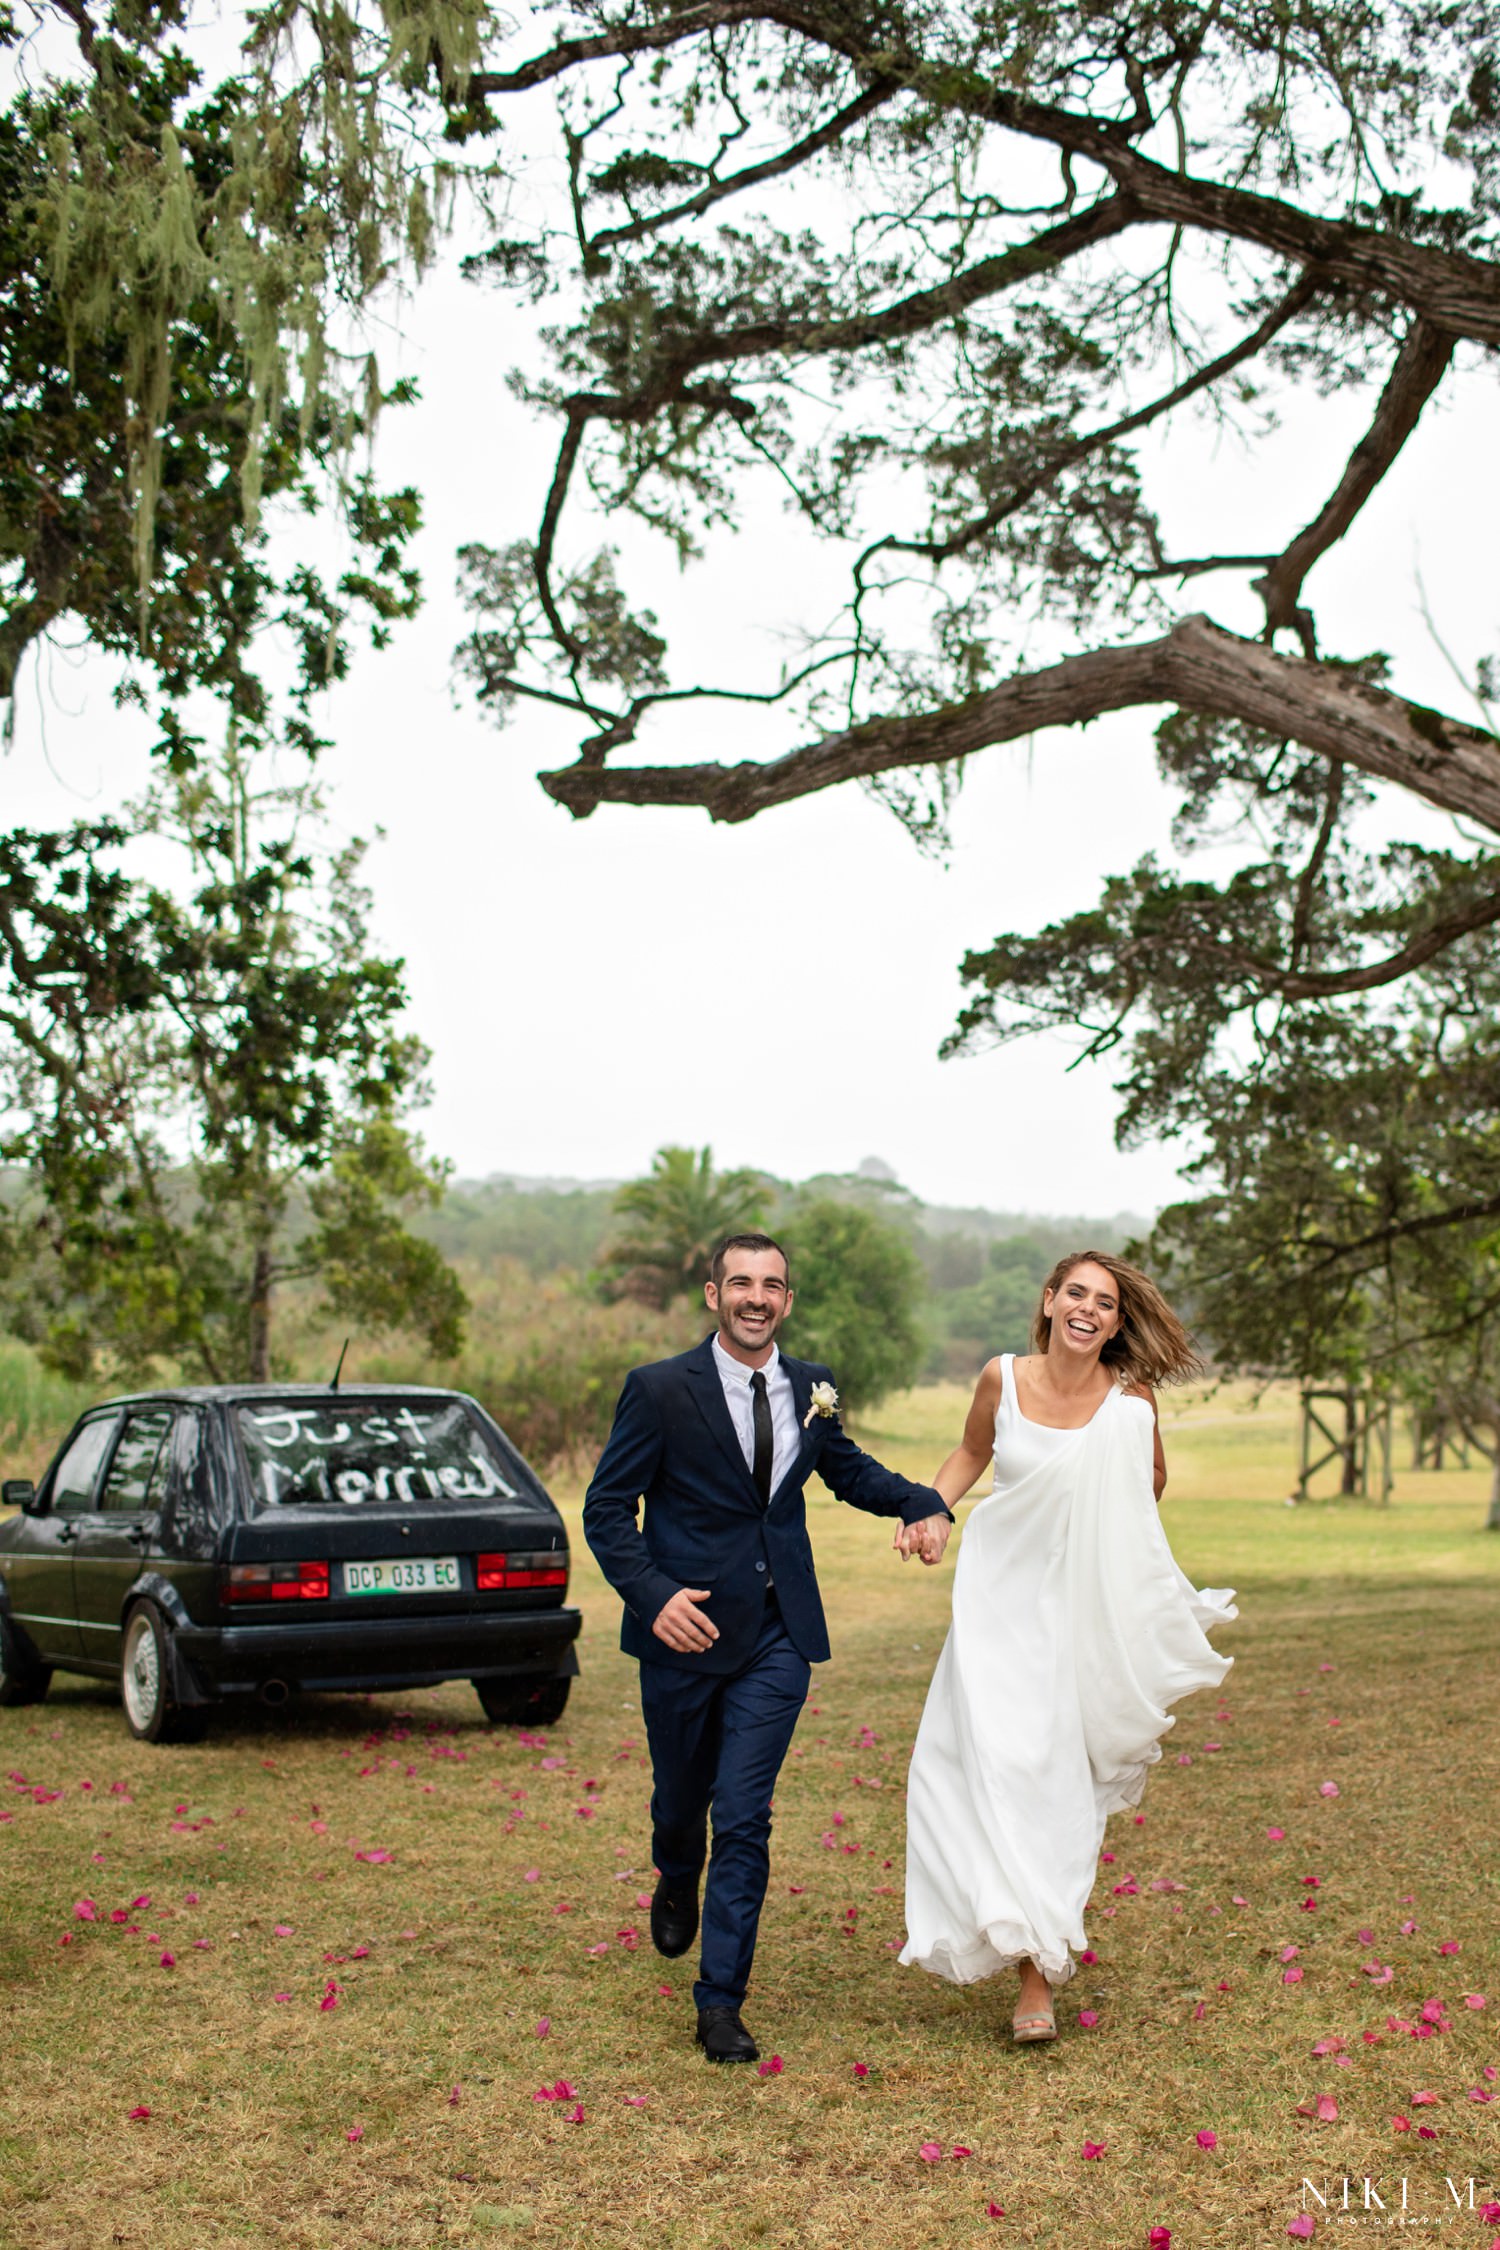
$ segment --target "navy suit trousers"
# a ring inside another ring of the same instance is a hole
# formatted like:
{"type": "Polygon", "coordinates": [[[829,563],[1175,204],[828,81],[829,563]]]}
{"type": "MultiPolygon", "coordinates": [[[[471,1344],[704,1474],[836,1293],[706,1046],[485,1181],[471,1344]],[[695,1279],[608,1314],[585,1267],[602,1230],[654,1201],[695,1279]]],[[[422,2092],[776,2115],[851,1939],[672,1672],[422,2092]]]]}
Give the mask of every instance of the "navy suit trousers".
{"type": "Polygon", "coordinates": [[[642,1705],[653,1769],[653,1858],[668,1886],[695,1887],[705,1862],[709,1813],[714,1834],[702,1907],[700,1976],[693,1990],[696,2007],[741,2006],[748,1983],[768,1876],[772,1795],[810,1684],[810,1665],[787,1637],[774,1596],[768,1600],[764,1625],[747,1660],[734,1673],[699,1673],[644,1661],[640,1668],[642,1705]]]}

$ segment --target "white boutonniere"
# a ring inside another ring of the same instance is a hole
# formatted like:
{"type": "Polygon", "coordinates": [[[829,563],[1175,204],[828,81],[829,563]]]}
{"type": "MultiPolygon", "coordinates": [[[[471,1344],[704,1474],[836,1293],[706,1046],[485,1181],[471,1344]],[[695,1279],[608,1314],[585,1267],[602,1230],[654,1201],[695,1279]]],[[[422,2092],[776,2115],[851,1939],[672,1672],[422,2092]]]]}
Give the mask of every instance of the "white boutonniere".
{"type": "Polygon", "coordinates": [[[839,1394],[832,1383],[821,1381],[813,1385],[810,1395],[810,1405],[803,1419],[803,1427],[807,1428],[816,1417],[825,1418],[832,1417],[837,1411],[839,1403],[839,1394]]]}

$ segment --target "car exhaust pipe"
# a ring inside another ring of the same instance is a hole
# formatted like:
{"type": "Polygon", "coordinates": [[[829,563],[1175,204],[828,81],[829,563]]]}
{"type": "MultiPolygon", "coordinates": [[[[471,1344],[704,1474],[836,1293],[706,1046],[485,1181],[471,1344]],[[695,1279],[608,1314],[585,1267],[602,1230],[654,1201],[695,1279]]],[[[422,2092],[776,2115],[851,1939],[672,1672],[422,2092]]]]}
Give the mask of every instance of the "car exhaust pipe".
{"type": "Polygon", "coordinates": [[[288,1702],[291,1692],[287,1682],[278,1678],[273,1678],[262,1682],[257,1692],[258,1700],[268,1708],[280,1708],[288,1702]]]}

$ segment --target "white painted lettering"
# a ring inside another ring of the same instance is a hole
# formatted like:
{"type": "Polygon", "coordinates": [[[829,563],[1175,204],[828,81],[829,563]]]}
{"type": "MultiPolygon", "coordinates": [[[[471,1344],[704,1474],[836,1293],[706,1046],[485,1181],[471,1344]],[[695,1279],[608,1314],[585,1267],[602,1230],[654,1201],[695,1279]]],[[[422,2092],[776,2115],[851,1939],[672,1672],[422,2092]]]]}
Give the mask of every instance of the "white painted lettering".
{"type": "Polygon", "coordinates": [[[1327,2198],[1312,2182],[1304,2177],[1302,2182],[1303,2198],[1303,2210],[1308,2208],[1306,2199],[1309,2195],[1313,2196],[1321,2207],[1327,2209],[1327,2198]]]}

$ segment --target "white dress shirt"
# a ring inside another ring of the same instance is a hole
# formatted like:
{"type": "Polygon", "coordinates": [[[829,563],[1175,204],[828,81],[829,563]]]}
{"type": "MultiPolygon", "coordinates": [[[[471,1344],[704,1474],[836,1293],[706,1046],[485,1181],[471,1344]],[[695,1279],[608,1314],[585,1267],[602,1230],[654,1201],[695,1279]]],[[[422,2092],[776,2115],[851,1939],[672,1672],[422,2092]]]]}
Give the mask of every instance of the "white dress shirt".
{"type": "MultiPolygon", "coordinates": [[[[792,1384],[777,1347],[773,1345],[770,1357],[763,1368],[771,1414],[773,1442],[771,1488],[774,1493],[782,1477],[796,1459],[801,1439],[792,1384]]],[[[714,1335],[714,1358],[729,1411],[748,1468],[753,1469],[754,1448],[752,1374],[757,1372],[725,1351],[719,1334],[714,1335]]]]}

